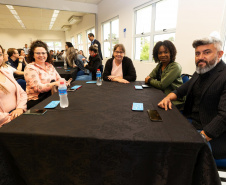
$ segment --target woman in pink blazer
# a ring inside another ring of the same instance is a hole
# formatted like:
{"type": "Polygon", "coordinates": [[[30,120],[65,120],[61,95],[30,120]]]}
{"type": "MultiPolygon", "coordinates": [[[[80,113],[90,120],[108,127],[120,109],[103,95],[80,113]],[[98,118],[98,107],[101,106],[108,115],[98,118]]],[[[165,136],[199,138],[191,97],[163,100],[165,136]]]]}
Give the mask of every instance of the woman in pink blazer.
{"type": "Polygon", "coordinates": [[[3,58],[3,49],[1,45],[0,47],[0,127],[4,124],[8,123],[9,122],[19,116],[24,112],[26,111],[27,105],[27,95],[26,93],[16,81],[11,73],[5,68],[5,64],[3,58]]]}

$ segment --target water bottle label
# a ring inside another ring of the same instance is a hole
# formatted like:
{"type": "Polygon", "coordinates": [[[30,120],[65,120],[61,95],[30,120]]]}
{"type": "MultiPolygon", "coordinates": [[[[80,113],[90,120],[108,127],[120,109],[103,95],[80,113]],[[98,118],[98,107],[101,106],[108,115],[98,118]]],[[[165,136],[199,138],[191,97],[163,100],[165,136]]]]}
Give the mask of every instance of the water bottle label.
{"type": "Polygon", "coordinates": [[[101,73],[96,73],[96,78],[101,77],[101,73]]]}
{"type": "Polygon", "coordinates": [[[59,95],[67,95],[67,89],[58,89],[59,91],[59,95]]]}

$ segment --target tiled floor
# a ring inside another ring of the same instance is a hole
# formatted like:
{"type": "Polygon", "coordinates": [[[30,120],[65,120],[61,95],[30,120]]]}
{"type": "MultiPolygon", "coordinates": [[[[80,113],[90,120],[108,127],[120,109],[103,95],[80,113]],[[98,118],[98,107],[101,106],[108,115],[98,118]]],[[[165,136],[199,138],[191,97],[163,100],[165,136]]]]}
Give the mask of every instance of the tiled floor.
{"type": "MultiPolygon", "coordinates": [[[[219,176],[222,177],[226,178],[226,172],[217,171],[219,172],[219,176]]],[[[222,185],[226,185],[226,182],[222,182],[222,185]]]]}

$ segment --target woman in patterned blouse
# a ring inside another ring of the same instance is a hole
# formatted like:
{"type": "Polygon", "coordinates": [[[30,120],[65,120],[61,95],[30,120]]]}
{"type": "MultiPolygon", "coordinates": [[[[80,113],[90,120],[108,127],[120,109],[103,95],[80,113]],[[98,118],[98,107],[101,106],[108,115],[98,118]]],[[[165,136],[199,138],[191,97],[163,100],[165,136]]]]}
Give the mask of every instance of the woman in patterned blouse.
{"type": "Polygon", "coordinates": [[[27,105],[28,109],[32,107],[43,100],[51,95],[51,91],[54,86],[58,86],[61,78],[57,71],[55,69],[52,64],[52,60],[50,54],[49,55],[47,44],[39,40],[32,42],[28,55],[28,63],[29,63],[26,67],[24,72],[26,83],[27,83],[26,90],[28,97],[28,101],[27,105]]]}

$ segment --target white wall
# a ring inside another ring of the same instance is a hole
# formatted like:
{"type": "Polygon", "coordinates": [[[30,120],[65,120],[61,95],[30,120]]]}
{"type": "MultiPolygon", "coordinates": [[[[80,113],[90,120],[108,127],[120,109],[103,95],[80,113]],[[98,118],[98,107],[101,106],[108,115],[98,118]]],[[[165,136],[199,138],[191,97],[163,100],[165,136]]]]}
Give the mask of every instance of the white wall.
{"type": "Polygon", "coordinates": [[[177,60],[182,66],[183,73],[187,73],[192,74],[195,70],[195,63],[194,59],[195,55],[194,48],[192,47],[192,43],[195,39],[204,37],[209,35],[212,31],[217,31],[221,34],[223,19],[224,21],[224,15],[226,0],[204,0],[206,1],[198,0],[179,0],[178,17],[176,32],[176,39],[175,44],[178,51],[177,60]]]}
{"type": "MultiPolygon", "coordinates": [[[[176,39],[175,44],[178,51],[177,57],[176,61],[181,64],[183,69],[182,73],[186,73],[193,74],[195,68],[194,61],[194,50],[191,45],[193,40],[201,36],[208,36],[211,32],[215,30],[221,32],[226,0],[179,0],[178,13],[178,18],[176,30],[176,39]]],[[[119,16],[119,42],[125,45],[126,51],[127,56],[133,58],[133,48],[134,40],[133,36],[134,24],[134,8],[151,1],[142,0],[136,1],[138,0],[113,0],[115,1],[107,0],[103,0],[98,6],[98,40],[101,41],[101,23],[116,16],[119,16]],[[127,31],[125,39],[123,36],[123,30],[125,27],[127,31]]],[[[155,63],[149,63],[134,61],[134,65],[136,69],[138,78],[136,80],[143,80],[152,70],[156,65],[155,63]]]]}
{"type": "Polygon", "coordinates": [[[23,48],[26,43],[27,43],[29,47],[31,41],[34,41],[38,39],[48,41],[61,41],[63,49],[64,49],[65,41],[65,33],[62,31],[50,31],[32,30],[25,30],[7,29],[0,29],[0,43],[3,47],[4,49],[13,48],[23,48]]]}
{"type": "Polygon", "coordinates": [[[71,42],[71,38],[74,37],[75,39],[75,43],[76,43],[74,47],[77,48],[78,48],[77,41],[77,35],[82,33],[83,49],[83,50],[86,55],[87,51],[87,42],[88,36],[86,34],[86,30],[90,29],[91,28],[95,27],[95,14],[86,14],[83,18],[81,22],[72,26],[71,30],[65,32],[66,40],[66,41],[71,42]]]}

